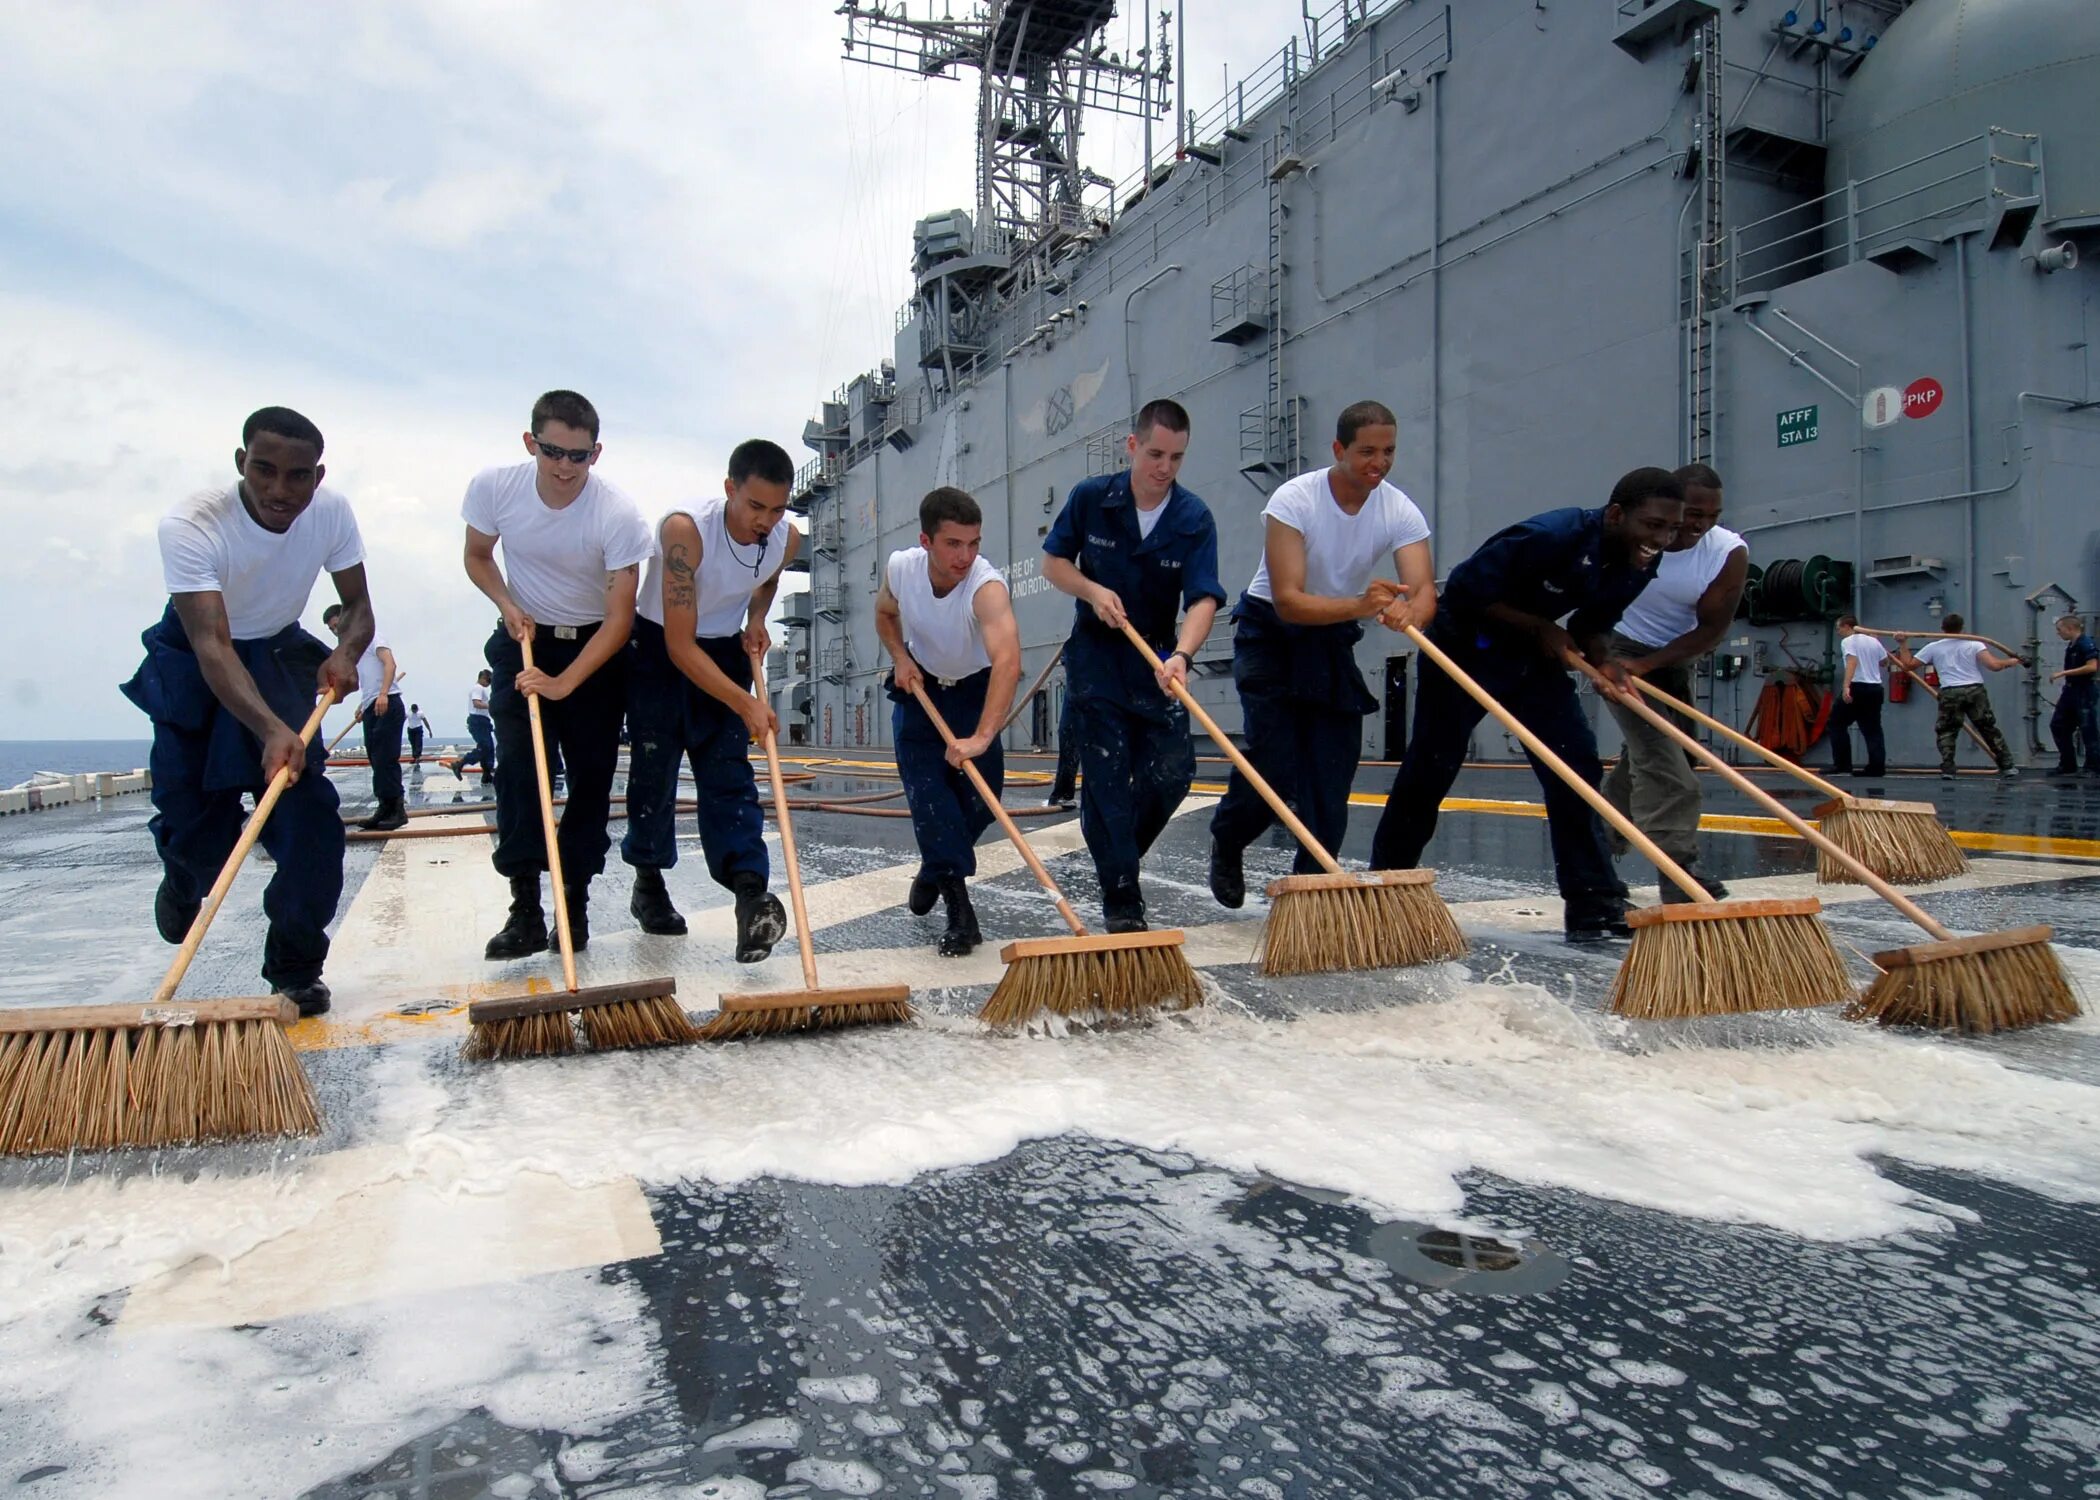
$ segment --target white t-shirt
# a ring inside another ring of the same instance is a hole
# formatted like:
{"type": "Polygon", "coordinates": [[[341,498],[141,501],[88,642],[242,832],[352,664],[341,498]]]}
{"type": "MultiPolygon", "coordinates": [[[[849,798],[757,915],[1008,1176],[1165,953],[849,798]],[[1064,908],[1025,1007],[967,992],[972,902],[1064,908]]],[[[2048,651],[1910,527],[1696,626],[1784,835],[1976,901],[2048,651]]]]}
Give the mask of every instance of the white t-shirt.
{"type": "Polygon", "coordinates": [[[435,733],[426,713],[414,712],[408,717],[405,728],[409,730],[419,730],[427,736],[435,733]]]}
{"type": "Polygon", "coordinates": [[[738,543],[726,530],[726,497],[717,494],[692,505],[675,507],[658,522],[655,532],[656,546],[639,596],[638,613],[660,626],[663,622],[664,560],[662,554],[662,526],[674,516],[683,514],[694,523],[701,537],[701,560],[694,579],[696,640],[733,636],[743,631],[751,595],[778,575],[786,560],[787,537],[792,528],[785,515],[758,543],[738,543]]]}
{"type": "Polygon", "coordinates": [[[1878,638],[1856,631],[1841,642],[1841,655],[1857,662],[1852,678],[1853,685],[1879,686],[1883,684],[1883,664],[1889,654],[1878,638]]]}
{"type": "Polygon", "coordinates": [[[478,716],[490,717],[489,698],[490,688],[477,682],[470,687],[468,717],[478,716]]]}
{"type": "Polygon", "coordinates": [[[930,676],[948,681],[959,681],[991,666],[973,606],[975,594],[988,583],[1001,582],[998,570],[980,555],[963,581],[944,596],[934,596],[925,548],[915,547],[893,553],[887,563],[888,590],[897,601],[905,640],[912,656],[930,676]]]}
{"type": "Polygon", "coordinates": [[[1709,529],[1693,547],[1682,552],[1664,552],[1659,560],[1657,573],[1616,624],[1618,632],[1649,647],[1663,647],[1698,628],[1697,603],[1737,550],[1747,547],[1741,536],[1718,525],[1709,529]]]}
{"type": "Polygon", "coordinates": [[[282,535],[257,524],[241,501],[237,485],[199,492],[174,505],[160,523],[158,533],[165,585],[169,593],[218,592],[223,596],[232,640],[257,640],[271,637],[300,619],[319,573],[341,571],[364,561],[361,537],[347,498],[330,489],[317,489],[309,505],[282,535]]]}
{"type": "Polygon", "coordinates": [[[373,639],[358,662],[358,681],[360,696],[359,714],[366,711],[378,695],[385,680],[384,666],[379,657],[379,651],[390,644],[375,628],[373,639]]]}
{"type": "Polygon", "coordinates": [[[1977,659],[1991,648],[1979,641],[1954,639],[1950,640],[1935,640],[1913,653],[1919,662],[1936,668],[1941,688],[1980,685],[1984,682],[1984,671],[1977,659]]]}
{"type": "MultiPolygon", "coordinates": [[[[1428,538],[1431,532],[1421,512],[1399,488],[1382,481],[1354,517],[1345,512],[1334,498],[1325,468],[1286,480],[1270,497],[1261,514],[1280,521],[1303,536],[1306,559],[1305,590],[1315,596],[1345,598],[1361,595],[1380,566],[1400,548],[1428,538]]],[[[1265,553],[1246,592],[1273,603],[1265,553]]]]}
{"type": "Polygon", "coordinates": [[[476,531],[501,538],[504,576],[512,597],[526,614],[541,625],[580,626],[603,622],[607,574],[645,561],[655,554],[654,536],[636,505],[624,493],[592,473],[574,502],[555,510],[540,499],[536,487],[536,461],[485,469],[468,484],[460,515],[476,531]]]}
{"type": "Polygon", "coordinates": [[[1149,510],[1133,502],[1142,539],[1149,538],[1167,509],[1170,502],[1170,497],[1149,510]]]}

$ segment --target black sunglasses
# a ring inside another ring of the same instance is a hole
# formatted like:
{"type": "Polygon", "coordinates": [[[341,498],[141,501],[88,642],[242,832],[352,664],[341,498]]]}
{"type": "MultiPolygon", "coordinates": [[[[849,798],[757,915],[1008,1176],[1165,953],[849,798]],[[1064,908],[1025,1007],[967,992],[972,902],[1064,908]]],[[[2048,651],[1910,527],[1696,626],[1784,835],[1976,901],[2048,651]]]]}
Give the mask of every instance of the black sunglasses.
{"type": "Polygon", "coordinates": [[[588,463],[595,448],[568,449],[552,445],[535,435],[533,440],[537,452],[542,456],[555,461],[565,460],[577,464],[588,463]]]}

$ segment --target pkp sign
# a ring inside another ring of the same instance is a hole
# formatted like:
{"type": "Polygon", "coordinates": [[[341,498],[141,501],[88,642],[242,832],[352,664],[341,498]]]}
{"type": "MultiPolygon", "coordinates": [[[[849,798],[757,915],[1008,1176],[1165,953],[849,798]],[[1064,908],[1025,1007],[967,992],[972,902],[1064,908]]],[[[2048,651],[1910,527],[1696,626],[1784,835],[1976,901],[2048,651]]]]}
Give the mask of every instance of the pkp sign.
{"type": "Polygon", "coordinates": [[[1944,387],[1936,380],[1926,376],[1901,389],[1893,386],[1878,387],[1868,392],[1863,399],[1861,413],[1863,425],[1870,430],[1888,427],[1903,418],[1923,418],[1931,415],[1941,407],[1945,398],[1944,387]]]}

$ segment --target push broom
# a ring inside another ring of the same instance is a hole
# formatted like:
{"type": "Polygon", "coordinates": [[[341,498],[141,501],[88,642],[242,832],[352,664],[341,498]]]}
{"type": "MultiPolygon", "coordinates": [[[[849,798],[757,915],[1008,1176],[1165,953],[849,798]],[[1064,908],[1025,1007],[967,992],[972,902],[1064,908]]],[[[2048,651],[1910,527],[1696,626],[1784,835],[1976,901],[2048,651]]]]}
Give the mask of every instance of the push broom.
{"type": "MultiPolygon", "coordinates": [[[[769,728],[763,742],[789,886],[804,985],[803,989],[751,994],[722,994],[717,1015],[700,1032],[704,1040],[719,1041],[745,1037],[861,1025],[906,1023],[913,1019],[909,988],[903,984],[825,989],[820,986],[784,780],[780,766],[775,733],[769,728]]],[[[763,655],[752,654],[754,695],[769,703],[771,693],[765,688],[763,655]]]]}
{"type": "Polygon", "coordinates": [[[1669,1019],[1824,1005],[1853,998],[1854,990],[1839,953],[1819,919],[1821,904],[1815,898],[1719,902],[1506,708],[1501,705],[1415,626],[1404,629],[1414,644],[1688,896],[1688,903],[1629,910],[1625,919],[1635,934],[1608,1003],[1614,1014],[1642,1019],[1669,1019]]]}
{"type": "MultiPolygon", "coordinates": [[[[1022,1024],[1045,1010],[1067,1016],[1095,1014],[1136,1015],[1162,1006],[1185,1009],[1202,1003],[1201,985],[1182,952],[1184,934],[1177,929],[1093,936],[1086,927],[972,761],[964,759],[961,768],[1055,905],[1071,931],[1070,937],[1017,940],[1000,949],[1007,970],[978,1016],[996,1027],[1022,1024]]],[[[957,738],[920,685],[912,693],[946,743],[954,747],[957,738]]]]}
{"type": "MultiPolygon", "coordinates": [[[[1325,873],[1282,877],[1266,886],[1271,907],[1260,945],[1260,968],[1265,975],[1284,975],[1407,966],[1463,958],[1469,951],[1467,941],[1435,889],[1435,871],[1426,869],[1346,872],[1184,686],[1169,679],[1174,694],[1325,873]]],[[[1156,663],[1156,655],[1140,633],[1126,621],[1122,630],[1149,663],[1156,663]]]]}
{"type": "MultiPolygon", "coordinates": [[[[299,1018],[296,1004],[280,996],[177,1002],[174,996],[242,866],[291,779],[290,764],[272,776],[158,986],[147,1004],[35,1008],[0,1012],[0,1154],[22,1154],[315,1133],[319,1128],[318,1105],[283,1028],[299,1018]]],[[[301,731],[302,750],[311,743],[336,695],[333,688],[325,689],[301,731]]]]}
{"type": "Polygon", "coordinates": [[[1849,1015],[1887,1025],[1915,1025],[1977,1034],[2075,1018],[2080,1009],[2050,943],[2052,928],[2041,925],[1964,938],[1958,937],[1853,856],[1712,751],[1633,696],[1619,691],[1584,661],[1580,666],[1602,690],[1666,733],[1811,843],[1934,938],[1935,942],[1873,955],[1880,973],[1849,1015]]]}
{"type": "MultiPolygon", "coordinates": [[[[565,987],[562,991],[472,1002],[468,1010],[470,1033],[463,1054],[469,1061],[569,1054],[576,1049],[576,1033],[569,1012],[579,1012],[585,1041],[593,1050],[646,1047],[698,1041],[701,1035],[675,1001],[675,981],[669,977],[585,988],[579,988],[538,694],[527,693],[527,700],[543,830],[565,987]]],[[[528,637],[520,642],[525,669],[533,669],[532,644],[528,637]]]]}
{"type": "MultiPolygon", "coordinates": [[[[1941,821],[1932,803],[1857,799],[1757,741],[1637,676],[1634,683],[1648,696],[1753,753],[1833,799],[1811,810],[1829,840],[1875,874],[1894,884],[1921,884],[1967,873],[1970,864],[1941,821]]],[[[1819,847],[1817,878],[1822,883],[1857,882],[1850,865],[1819,847]]]]}

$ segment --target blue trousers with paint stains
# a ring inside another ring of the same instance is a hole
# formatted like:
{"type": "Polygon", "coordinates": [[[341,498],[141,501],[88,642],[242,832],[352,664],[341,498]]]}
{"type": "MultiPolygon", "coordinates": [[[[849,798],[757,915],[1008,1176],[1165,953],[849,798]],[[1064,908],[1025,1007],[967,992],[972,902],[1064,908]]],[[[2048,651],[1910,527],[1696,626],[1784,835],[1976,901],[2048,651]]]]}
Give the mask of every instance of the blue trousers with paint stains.
{"type": "Polygon", "coordinates": [[[1134,712],[1111,700],[1092,697],[1067,703],[1066,728],[1074,735],[1084,776],[1080,826],[1104,891],[1137,881],[1141,860],[1178,810],[1194,777],[1195,760],[1186,711],[1178,702],[1168,706],[1163,717],[1134,712]]]}
{"type": "MultiPolygon", "coordinates": [[[[259,741],[212,694],[171,606],[161,622],[145,632],[146,661],[122,691],[153,719],[151,832],[172,894],[184,905],[203,900],[239,838],[246,814],[242,796],[264,790],[259,741]]],[[[329,951],[328,922],[333,919],[342,888],[345,835],[336,790],[326,776],[324,747],[318,734],[308,747],[304,772],[282,795],[258,839],[275,864],[262,901],[269,922],[261,973],[274,990],[318,980],[329,951]]],[[[314,669],[327,649],[295,625],[267,640],[234,641],[236,651],[271,710],[295,729],[304,725],[315,698],[314,669]]]]}
{"type": "MultiPolygon", "coordinates": [[[[946,764],[946,742],[915,700],[899,697],[891,685],[893,742],[921,857],[921,877],[935,880],[976,874],[974,845],[996,819],[962,771],[946,764]]],[[[946,687],[929,675],[925,680],[926,694],[958,738],[976,732],[991,678],[989,668],[946,687]]],[[[995,738],[974,764],[996,797],[1003,791],[1003,745],[995,738]]]]}
{"type": "MultiPolygon", "coordinates": [[[[741,873],[768,880],[769,862],[764,840],[764,817],[749,756],[751,741],[743,719],[724,703],[703,692],[670,659],[661,625],[637,617],[627,722],[629,731],[628,827],[620,849],[626,864],[663,870],[677,863],[676,808],[680,763],[689,763],[694,774],[698,830],[711,879],[730,890],[741,873]]],[[[738,636],[700,640],[699,646],[732,681],[748,689],[752,682],[751,663],[738,636]]]]}

